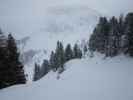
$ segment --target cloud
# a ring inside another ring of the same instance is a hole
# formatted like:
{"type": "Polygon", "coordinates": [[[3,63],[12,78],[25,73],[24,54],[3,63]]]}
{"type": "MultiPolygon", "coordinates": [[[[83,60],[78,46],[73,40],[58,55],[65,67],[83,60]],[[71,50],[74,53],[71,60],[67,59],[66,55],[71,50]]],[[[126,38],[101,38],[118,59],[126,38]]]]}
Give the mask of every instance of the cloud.
{"type": "Polygon", "coordinates": [[[133,5],[132,7],[133,1],[133,0],[0,0],[0,16],[22,16],[26,15],[24,16],[37,15],[42,14],[45,10],[46,7],[50,6],[67,5],[86,5],[93,9],[94,9],[102,13],[108,14],[111,15],[115,14],[117,15],[121,13],[124,13],[129,11],[133,11],[133,5]]]}
{"type": "Polygon", "coordinates": [[[132,11],[133,11],[133,5],[132,7],[133,1],[133,0],[0,0],[0,26],[4,31],[9,32],[19,33],[23,35],[26,34],[33,32],[31,33],[37,33],[38,29],[38,28],[42,27],[44,23],[43,20],[47,16],[45,13],[46,9],[53,6],[55,7],[62,6],[64,7],[67,6],[86,6],[97,11],[98,12],[104,14],[108,16],[114,16],[112,15],[118,16],[122,13],[126,13],[132,11]]]}

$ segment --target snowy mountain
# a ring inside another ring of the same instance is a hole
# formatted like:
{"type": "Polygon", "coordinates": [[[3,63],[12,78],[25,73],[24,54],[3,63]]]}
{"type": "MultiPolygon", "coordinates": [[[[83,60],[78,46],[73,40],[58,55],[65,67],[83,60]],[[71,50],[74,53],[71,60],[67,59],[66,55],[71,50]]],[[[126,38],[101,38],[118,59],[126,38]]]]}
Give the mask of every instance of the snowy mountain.
{"type": "Polygon", "coordinates": [[[0,0],[0,27],[2,31],[0,30],[0,92],[0,99],[5,100],[133,100],[133,66],[132,68],[133,62],[132,58],[133,56],[133,33],[133,13],[128,12],[132,10],[132,0],[117,0],[102,0],[104,1],[96,0],[20,0],[22,1],[14,0],[0,0]],[[119,7],[114,7],[119,3],[119,7]],[[124,14],[119,17],[117,16],[121,14],[124,14]],[[117,17],[110,17],[115,16],[117,17]]]}
{"type": "Polygon", "coordinates": [[[77,43],[81,43],[82,41],[86,41],[89,39],[89,35],[92,33],[93,28],[97,23],[98,20],[101,15],[96,11],[92,9],[88,8],[88,6],[51,6],[53,7],[48,7],[44,12],[44,18],[43,18],[41,23],[37,30],[36,33],[29,34],[29,36],[23,37],[18,41],[18,45],[22,54],[23,61],[26,67],[27,66],[33,67],[35,62],[41,64],[44,58],[47,59],[48,59],[52,49],[53,50],[54,50],[56,46],[56,44],[58,40],[63,42],[64,46],[69,43],[73,45],[73,44],[77,43]],[[33,51],[32,53],[30,52],[33,51]]]}
{"type": "Polygon", "coordinates": [[[63,34],[61,33],[71,34],[72,32],[75,33],[83,31],[87,32],[89,31],[88,28],[89,28],[93,25],[95,25],[95,23],[100,15],[100,14],[92,9],[89,8],[85,6],[73,6],[75,7],[71,6],[62,6],[56,7],[57,6],[49,8],[48,7],[46,14],[47,12],[47,18],[46,18],[44,23],[46,23],[46,25],[44,27],[44,31],[49,32],[55,34],[60,34],[58,33],[63,34]]]}
{"type": "Polygon", "coordinates": [[[45,49],[43,48],[48,49],[54,50],[55,46],[57,40],[63,41],[66,45],[66,43],[73,43],[87,38],[88,39],[90,33],[92,32],[93,28],[96,24],[99,18],[100,14],[97,12],[87,7],[81,6],[82,7],[63,6],[61,6],[56,7],[48,7],[44,13],[44,18],[42,21],[43,25],[38,28],[38,32],[34,33],[30,35],[30,41],[28,44],[26,49],[45,49]],[[40,45],[43,43],[44,46],[40,45]]]}
{"type": "Polygon", "coordinates": [[[0,91],[0,97],[4,100],[17,100],[15,99],[24,100],[45,100],[43,99],[50,100],[132,100],[133,96],[132,94],[133,92],[133,82],[132,78],[133,74],[133,69],[132,65],[133,65],[132,59],[124,56],[119,56],[119,57],[103,59],[102,55],[98,55],[92,58],[88,58],[80,60],[73,60],[65,64],[66,71],[61,74],[60,76],[56,73],[51,72],[46,75],[43,79],[34,83],[30,84],[14,86],[0,91]],[[57,77],[61,77],[58,80],[57,77]]]}

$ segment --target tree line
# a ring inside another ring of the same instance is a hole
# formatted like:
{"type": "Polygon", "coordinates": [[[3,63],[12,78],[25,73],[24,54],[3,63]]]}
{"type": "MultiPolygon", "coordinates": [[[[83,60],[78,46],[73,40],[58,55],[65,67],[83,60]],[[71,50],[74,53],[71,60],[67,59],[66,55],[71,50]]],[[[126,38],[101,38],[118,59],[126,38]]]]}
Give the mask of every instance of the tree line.
{"type": "Polygon", "coordinates": [[[52,51],[50,57],[50,59],[46,60],[46,59],[44,60],[42,65],[35,64],[34,75],[34,76],[33,80],[35,81],[39,79],[48,73],[50,70],[57,71],[60,73],[64,71],[64,64],[68,61],[72,59],[79,58],[81,58],[83,54],[84,53],[88,51],[88,46],[90,51],[92,56],[93,56],[93,52],[97,51],[103,54],[105,54],[106,57],[113,57],[123,53],[123,54],[131,56],[133,56],[133,13],[128,13],[126,16],[120,15],[119,19],[114,16],[110,18],[104,17],[100,17],[99,20],[98,24],[96,26],[93,31],[93,34],[90,36],[88,44],[86,44],[81,50],[77,44],[74,45],[73,50],[70,44],[67,45],[65,49],[62,43],[58,41],[57,44],[55,51],[52,51]]]}
{"type": "MultiPolygon", "coordinates": [[[[102,17],[99,18],[99,22],[98,23],[94,29],[93,33],[89,39],[89,43],[86,47],[86,45],[82,48],[84,52],[88,52],[88,45],[89,45],[89,49],[92,53],[96,51],[106,55],[107,57],[111,57],[116,56],[122,53],[126,55],[133,56],[133,13],[129,13],[125,16],[121,15],[118,19],[114,16],[110,18],[102,17]]],[[[19,61],[19,57],[20,55],[17,47],[15,38],[10,34],[6,37],[0,29],[0,89],[17,84],[22,84],[26,83],[26,78],[24,72],[24,68],[23,64],[19,61]]],[[[37,65],[39,64],[35,63],[34,75],[33,79],[34,81],[38,80],[45,75],[51,70],[56,71],[58,71],[58,73],[62,73],[65,69],[65,63],[70,60],[77,58],[82,58],[83,53],[81,49],[78,44],[75,44],[72,48],[71,44],[68,44],[64,49],[62,42],[58,41],[57,44],[55,51],[52,51],[49,59],[44,59],[42,65],[37,65]]]]}
{"type": "Polygon", "coordinates": [[[49,60],[44,59],[46,60],[44,60],[42,65],[41,66],[37,64],[35,64],[34,75],[33,81],[34,79],[34,81],[38,80],[48,73],[50,70],[57,71],[59,72],[57,73],[61,73],[63,72],[65,68],[64,64],[68,61],[76,58],[81,58],[82,56],[82,52],[79,46],[77,45],[79,44],[75,44],[73,48],[72,48],[71,44],[68,44],[64,50],[64,46],[63,46],[62,42],[58,41],[57,44],[55,51],[52,51],[50,56],[49,60]]]}
{"type": "Polygon", "coordinates": [[[26,80],[23,67],[24,67],[20,61],[19,60],[19,51],[18,53],[17,45],[16,45],[14,37],[10,34],[9,33],[8,37],[5,36],[1,30],[0,33],[0,89],[11,86],[17,84],[25,84],[26,82],[26,80]]]}
{"type": "Polygon", "coordinates": [[[122,53],[126,55],[133,56],[133,13],[128,13],[125,17],[122,15],[118,18],[117,19],[114,15],[112,18],[108,19],[105,17],[100,17],[99,21],[92,34],[89,40],[89,50],[92,52],[96,51],[104,54],[111,57],[118,55],[122,53]]]}

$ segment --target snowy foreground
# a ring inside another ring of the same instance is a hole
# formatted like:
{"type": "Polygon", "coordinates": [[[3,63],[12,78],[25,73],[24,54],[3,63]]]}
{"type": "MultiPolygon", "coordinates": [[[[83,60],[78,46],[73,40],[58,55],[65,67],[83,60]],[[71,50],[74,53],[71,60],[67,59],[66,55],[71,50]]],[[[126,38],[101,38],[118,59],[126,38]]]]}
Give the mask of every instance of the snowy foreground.
{"type": "Polygon", "coordinates": [[[57,79],[57,73],[51,72],[42,79],[38,81],[33,83],[29,83],[25,85],[21,85],[15,86],[2,90],[0,90],[0,96],[1,100],[133,100],[133,59],[126,57],[120,56],[110,59],[111,58],[103,59],[102,57],[98,57],[90,58],[79,60],[75,60],[71,61],[66,64],[66,71],[64,72],[60,75],[60,79],[57,79]]]}

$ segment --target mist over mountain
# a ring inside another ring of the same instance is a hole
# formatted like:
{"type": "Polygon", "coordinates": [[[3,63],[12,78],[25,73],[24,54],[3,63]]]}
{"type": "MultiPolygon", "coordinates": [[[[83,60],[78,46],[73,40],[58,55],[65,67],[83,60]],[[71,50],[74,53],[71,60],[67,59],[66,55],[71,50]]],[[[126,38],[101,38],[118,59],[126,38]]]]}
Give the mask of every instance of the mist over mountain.
{"type": "MultiPolygon", "coordinates": [[[[2,0],[0,4],[0,27],[6,32],[11,32],[16,36],[20,38],[20,37],[38,33],[40,30],[41,29],[43,30],[44,28],[48,31],[53,31],[48,29],[48,27],[52,25],[50,24],[50,25],[46,27],[44,24],[46,22],[45,20],[49,14],[47,16],[47,12],[49,8],[53,7],[59,10],[61,5],[63,8],[64,9],[69,9],[70,11],[69,7],[69,5],[71,9],[73,13],[73,11],[71,7],[75,7],[76,6],[80,8],[80,6],[89,7],[87,8],[93,9],[101,14],[109,16],[115,15],[118,16],[122,13],[124,13],[124,14],[133,10],[133,6],[132,5],[133,1],[131,0],[107,0],[102,0],[102,3],[101,0],[61,0],[11,0],[13,1],[7,0],[2,0]],[[118,6],[119,4],[119,7],[117,7],[118,6]],[[116,10],[116,6],[117,8],[116,10]]],[[[62,29],[58,29],[58,26],[56,30],[54,29],[52,30],[57,32],[58,31],[62,31],[62,29]]],[[[65,25],[66,28],[73,30],[67,25],[65,25]]],[[[56,28],[56,27],[55,23],[53,26],[56,28]]],[[[52,13],[55,14],[55,13],[56,12],[52,13]]],[[[56,17],[58,17],[57,15],[56,17]]],[[[64,27],[63,25],[62,27],[64,27]]]]}
{"type": "MultiPolygon", "coordinates": [[[[94,10],[89,8],[86,6],[74,6],[76,7],[70,6],[54,6],[46,9],[45,16],[43,19],[43,20],[39,26],[39,23],[36,29],[38,29],[37,32],[31,34],[27,34],[28,36],[24,37],[24,35],[22,35],[23,39],[22,37],[18,42],[20,43],[18,44],[21,52],[25,54],[26,53],[25,59],[35,59],[33,60],[23,60],[26,61],[31,61],[34,63],[40,61],[38,62],[42,62],[42,58],[48,58],[51,51],[55,49],[57,41],[59,40],[63,42],[64,46],[65,45],[69,43],[74,44],[83,40],[87,40],[89,36],[92,32],[93,28],[96,24],[100,16],[102,16],[100,13],[94,10]],[[30,51],[39,51],[38,50],[42,52],[32,55],[31,55],[30,51]],[[45,51],[47,52],[44,52],[45,51]]],[[[33,28],[32,32],[34,30],[33,28]]],[[[20,34],[16,34],[18,35],[20,34]]],[[[20,35],[21,37],[21,33],[20,35]]]]}
{"type": "Polygon", "coordinates": [[[0,90],[0,98],[3,100],[18,100],[18,98],[21,100],[87,100],[133,100],[133,78],[132,80],[133,72],[133,60],[133,5],[133,0],[0,0],[0,90]]]}

